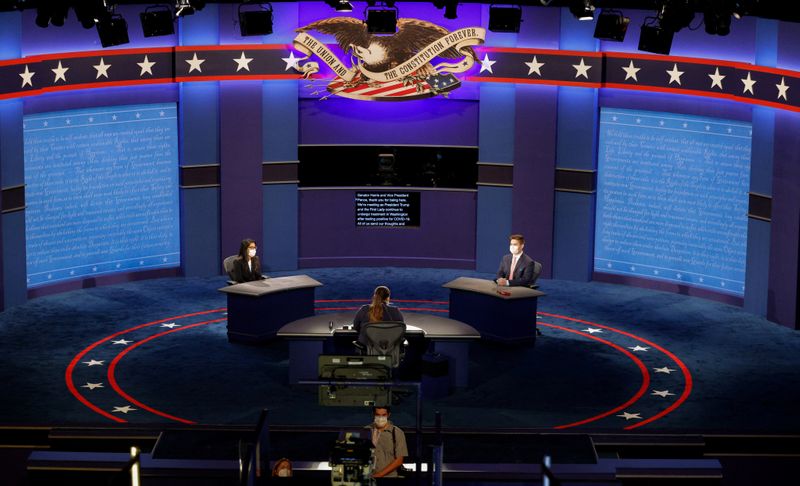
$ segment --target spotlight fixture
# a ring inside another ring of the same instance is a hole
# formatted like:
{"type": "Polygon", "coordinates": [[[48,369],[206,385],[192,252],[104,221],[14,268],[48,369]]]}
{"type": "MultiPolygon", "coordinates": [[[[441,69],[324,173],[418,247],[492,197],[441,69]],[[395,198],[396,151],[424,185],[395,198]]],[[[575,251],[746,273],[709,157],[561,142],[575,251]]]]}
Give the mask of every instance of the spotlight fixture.
{"type": "Polygon", "coordinates": [[[129,43],[128,30],[127,22],[123,19],[121,15],[111,14],[104,18],[100,19],[97,25],[97,31],[103,47],[109,47],[129,43]]]}
{"type": "Polygon", "coordinates": [[[60,27],[64,25],[65,20],[68,15],[69,4],[67,2],[57,1],[42,1],[38,3],[35,21],[36,25],[45,29],[49,25],[60,27]]]}
{"type": "Polygon", "coordinates": [[[521,6],[510,6],[504,7],[491,5],[489,11],[489,19],[488,30],[495,32],[503,32],[518,33],[520,29],[522,11],[521,6]]]}
{"type": "Polygon", "coordinates": [[[623,41],[627,31],[628,26],[630,22],[630,18],[624,16],[620,11],[604,9],[598,17],[594,35],[595,38],[619,42],[623,41]]]}
{"type": "Polygon", "coordinates": [[[352,12],[353,8],[352,4],[348,1],[344,0],[335,1],[335,3],[334,7],[337,12],[352,12]]]}
{"type": "Polygon", "coordinates": [[[73,7],[77,18],[81,24],[86,30],[94,27],[99,22],[101,18],[108,16],[108,12],[104,4],[103,0],[86,0],[84,1],[74,2],[73,7]]]}
{"type": "Polygon", "coordinates": [[[724,2],[717,1],[713,1],[708,3],[703,15],[705,30],[708,34],[724,36],[730,34],[730,29],[732,10],[726,6],[724,2]]]}
{"type": "Polygon", "coordinates": [[[140,13],[140,18],[144,37],[162,36],[174,34],[174,26],[172,12],[164,5],[154,5],[156,6],[147,7],[144,12],[140,13]]]}
{"type": "Polygon", "coordinates": [[[444,0],[444,18],[449,19],[457,19],[457,14],[458,0],[444,0]]]}
{"type": "Polygon", "coordinates": [[[592,0],[573,0],[570,4],[569,9],[575,18],[581,21],[589,21],[593,20],[595,7],[594,6],[592,0]]]}
{"type": "Polygon", "coordinates": [[[365,9],[367,29],[369,33],[382,34],[394,34],[396,31],[396,26],[398,10],[396,7],[387,5],[379,7],[368,7],[365,9]]]}
{"type": "Polygon", "coordinates": [[[242,36],[251,36],[268,35],[273,33],[273,9],[270,3],[260,4],[260,9],[256,10],[241,10],[247,4],[241,4],[238,11],[240,27],[240,32],[242,36]]]}
{"type": "Polygon", "coordinates": [[[645,19],[645,23],[641,26],[638,48],[641,51],[651,52],[661,54],[668,55],[671,49],[671,45],[673,40],[674,31],[664,28],[657,24],[655,18],[650,17],[645,19]]]}
{"type": "Polygon", "coordinates": [[[177,0],[175,8],[175,17],[181,17],[194,14],[197,10],[198,11],[202,10],[205,6],[206,2],[198,0],[177,0]]]}

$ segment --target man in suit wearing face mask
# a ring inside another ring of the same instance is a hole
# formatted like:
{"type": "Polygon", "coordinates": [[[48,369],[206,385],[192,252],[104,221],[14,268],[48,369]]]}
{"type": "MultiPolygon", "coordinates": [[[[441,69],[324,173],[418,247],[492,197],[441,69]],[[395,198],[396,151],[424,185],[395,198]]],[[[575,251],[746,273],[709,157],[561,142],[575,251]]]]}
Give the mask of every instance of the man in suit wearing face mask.
{"type": "Polygon", "coordinates": [[[390,477],[398,477],[397,471],[403,464],[404,457],[408,455],[407,445],[404,432],[389,421],[390,411],[388,406],[374,406],[373,411],[373,422],[366,427],[371,430],[371,437],[375,450],[375,464],[373,478],[390,477]]]}
{"type": "Polygon", "coordinates": [[[495,280],[499,286],[528,286],[533,285],[535,264],[533,259],[522,252],[525,245],[523,235],[519,234],[514,234],[509,237],[510,243],[509,249],[510,254],[504,255],[501,261],[495,280]]]}

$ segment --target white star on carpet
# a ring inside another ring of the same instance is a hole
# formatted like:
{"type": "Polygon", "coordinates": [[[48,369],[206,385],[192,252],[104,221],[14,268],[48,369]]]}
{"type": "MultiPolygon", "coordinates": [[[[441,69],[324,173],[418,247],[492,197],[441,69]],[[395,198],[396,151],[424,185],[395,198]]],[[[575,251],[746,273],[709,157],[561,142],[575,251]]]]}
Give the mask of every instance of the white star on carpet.
{"type": "Polygon", "coordinates": [[[189,74],[195,70],[202,73],[201,65],[206,59],[199,59],[196,53],[193,53],[193,58],[189,60],[184,60],[190,65],[189,74]]]}
{"type": "Polygon", "coordinates": [[[777,89],[778,87],[778,92],[777,99],[783,98],[784,100],[788,101],[787,92],[789,88],[789,86],[785,84],[785,78],[783,77],[781,78],[781,82],[780,84],[776,84],[777,89]]]}
{"type": "Polygon", "coordinates": [[[104,362],[104,360],[89,360],[91,361],[83,362],[83,363],[88,365],[89,366],[102,366],[104,362]]]}
{"type": "Polygon", "coordinates": [[[636,68],[634,65],[632,60],[630,60],[629,66],[621,68],[626,72],[625,80],[632,79],[638,83],[637,73],[642,68],[636,68]]]}
{"type": "Polygon", "coordinates": [[[32,87],[32,77],[34,76],[35,72],[31,72],[29,69],[28,65],[25,66],[25,71],[21,73],[19,73],[19,75],[22,79],[22,83],[21,87],[25,87],[27,85],[26,84],[32,87]]]}
{"type": "Polygon", "coordinates": [[[537,61],[537,58],[538,57],[534,56],[532,61],[523,63],[529,67],[528,75],[535,73],[540,76],[541,76],[540,68],[545,65],[544,64],[537,61]]]}
{"type": "Polygon", "coordinates": [[[722,82],[722,80],[727,76],[719,74],[719,68],[717,67],[714,74],[708,74],[712,81],[711,88],[714,88],[716,85],[721,90],[723,89],[722,82]]]}
{"type": "Polygon", "coordinates": [[[142,63],[135,63],[141,68],[140,77],[147,73],[153,76],[152,67],[157,63],[149,61],[148,57],[146,54],[142,63]]]}
{"type": "Polygon", "coordinates": [[[642,420],[641,413],[634,413],[622,412],[624,413],[616,416],[619,417],[626,419],[625,420],[637,419],[642,420]]]}
{"type": "Polygon", "coordinates": [[[281,58],[286,64],[285,71],[289,70],[291,68],[299,70],[298,63],[300,60],[300,58],[296,58],[295,59],[294,54],[291,50],[288,58],[281,58]]]}
{"type": "Polygon", "coordinates": [[[751,79],[751,74],[749,71],[747,74],[747,78],[744,78],[740,80],[744,83],[743,94],[749,92],[754,95],[753,87],[756,83],[756,81],[751,79]]]}
{"type": "Polygon", "coordinates": [[[111,66],[110,64],[106,64],[105,65],[104,60],[101,56],[100,62],[101,63],[97,65],[93,65],[93,66],[97,71],[96,79],[99,79],[99,77],[103,76],[108,79],[108,70],[111,66]]]}
{"type": "Polygon", "coordinates": [[[161,327],[164,327],[172,329],[176,327],[180,327],[180,325],[173,322],[171,323],[165,323],[161,324],[161,327]]]}
{"type": "Polygon", "coordinates": [[[70,69],[67,67],[63,67],[61,61],[58,62],[58,67],[50,70],[55,74],[55,78],[53,82],[54,83],[55,83],[60,79],[66,82],[66,78],[65,77],[66,71],[70,69]]]}
{"type": "Polygon", "coordinates": [[[589,65],[585,65],[584,58],[581,57],[579,65],[571,65],[576,69],[576,73],[575,78],[577,78],[580,76],[584,76],[588,80],[588,70],[593,66],[589,65]]]}
{"type": "Polygon", "coordinates": [[[671,393],[667,390],[660,391],[656,390],[652,390],[652,395],[656,395],[665,398],[668,396],[673,396],[676,394],[672,393],[671,393]]]}
{"type": "Polygon", "coordinates": [[[679,71],[675,62],[672,70],[666,70],[670,77],[669,84],[675,82],[679,85],[681,85],[681,77],[684,73],[683,71],[679,71]]]}
{"type": "Polygon", "coordinates": [[[126,414],[132,411],[138,410],[136,409],[128,405],[122,407],[116,406],[115,405],[114,410],[112,410],[112,413],[124,413],[126,414]]]}
{"type": "Polygon", "coordinates": [[[249,72],[250,71],[249,67],[249,63],[254,59],[252,58],[246,58],[244,53],[242,50],[240,58],[234,58],[233,60],[237,65],[236,71],[239,72],[242,68],[249,72]]]}
{"type": "Polygon", "coordinates": [[[592,328],[591,327],[586,329],[585,329],[581,332],[585,332],[590,334],[601,333],[604,331],[602,329],[592,328]]]}
{"type": "Polygon", "coordinates": [[[129,340],[122,339],[118,340],[112,340],[112,343],[116,345],[126,345],[131,343],[134,341],[129,340]]]}
{"type": "Polygon", "coordinates": [[[639,346],[638,345],[633,347],[628,347],[628,349],[630,349],[635,352],[647,352],[649,349],[649,347],[645,347],[639,346]]]}
{"type": "Polygon", "coordinates": [[[87,382],[86,384],[80,387],[87,388],[90,390],[94,390],[96,388],[102,388],[104,387],[102,383],[91,383],[87,382]]]}
{"type": "Polygon", "coordinates": [[[479,61],[481,62],[481,67],[479,73],[479,74],[485,71],[487,71],[492,74],[493,74],[492,66],[497,62],[489,59],[488,54],[485,54],[483,60],[479,61]]]}
{"type": "Polygon", "coordinates": [[[659,373],[672,374],[670,373],[678,370],[667,368],[669,367],[663,367],[661,368],[653,368],[653,370],[657,373],[659,373]]]}

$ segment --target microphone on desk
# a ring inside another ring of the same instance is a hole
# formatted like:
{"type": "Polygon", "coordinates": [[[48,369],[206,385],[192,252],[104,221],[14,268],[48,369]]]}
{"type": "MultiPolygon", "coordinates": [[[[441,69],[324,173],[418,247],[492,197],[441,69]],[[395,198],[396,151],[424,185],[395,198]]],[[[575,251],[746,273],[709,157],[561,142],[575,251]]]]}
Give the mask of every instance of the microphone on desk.
{"type": "Polygon", "coordinates": [[[332,331],[334,327],[334,325],[333,321],[329,321],[329,330],[332,331]]]}

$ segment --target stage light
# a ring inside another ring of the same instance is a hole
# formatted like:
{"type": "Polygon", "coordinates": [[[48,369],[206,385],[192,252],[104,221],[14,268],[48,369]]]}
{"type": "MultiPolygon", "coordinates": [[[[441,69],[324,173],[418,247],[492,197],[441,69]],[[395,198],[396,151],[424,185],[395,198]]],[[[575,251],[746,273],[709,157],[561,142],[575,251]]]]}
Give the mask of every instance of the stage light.
{"type": "Polygon", "coordinates": [[[658,16],[660,28],[674,32],[678,32],[685,27],[688,27],[694,18],[694,12],[689,0],[666,0],[662,5],[658,16]]]}
{"type": "Polygon", "coordinates": [[[595,8],[591,0],[573,0],[570,4],[569,9],[571,13],[575,16],[575,18],[581,21],[589,21],[593,20],[594,16],[594,12],[595,8]]]}
{"type": "Polygon", "coordinates": [[[520,6],[513,6],[503,7],[491,5],[489,11],[489,19],[488,30],[495,32],[509,32],[518,33],[520,29],[522,11],[520,6]]]}
{"type": "Polygon", "coordinates": [[[638,48],[641,51],[651,52],[661,54],[668,55],[671,49],[671,45],[673,40],[674,32],[653,24],[648,25],[646,24],[641,26],[640,36],[638,48]]]}
{"type": "Polygon", "coordinates": [[[366,12],[366,22],[369,33],[386,34],[394,34],[396,31],[397,9],[393,7],[392,8],[374,7],[367,7],[366,12]]]}
{"type": "Polygon", "coordinates": [[[627,31],[628,26],[630,22],[630,18],[624,16],[621,12],[614,10],[603,10],[598,17],[594,35],[595,38],[619,42],[623,41],[627,31]]]}
{"type": "Polygon", "coordinates": [[[732,11],[722,2],[716,1],[718,2],[711,2],[707,5],[703,15],[705,30],[708,34],[724,36],[730,34],[730,28],[732,11]]]}
{"type": "Polygon", "coordinates": [[[174,26],[172,14],[168,7],[162,5],[160,6],[155,6],[147,7],[144,12],[140,13],[140,18],[144,37],[162,36],[174,34],[174,26]]]}
{"type": "Polygon", "coordinates": [[[206,2],[197,0],[177,0],[175,8],[175,16],[180,17],[194,14],[197,10],[198,11],[202,10],[205,6],[206,2]]]}
{"type": "Polygon", "coordinates": [[[129,43],[128,31],[128,27],[126,22],[121,15],[109,15],[100,19],[97,25],[97,31],[103,47],[109,47],[129,43]]]}
{"type": "Polygon", "coordinates": [[[457,19],[457,14],[458,0],[445,0],[444,5],[445,12],[444,13],[444,18],[449,19],[457,19]]]}
{"type": "Polygon", "coordinates": [[[273,9],[271,3],[259,4],[260,9],[256,10],[242,10],[245,4],[239,5],[239,14],[240,32],[242,36],[251,36],[268,35],[273,33],[273,9]]]}
{"type": "Polygon", "coordinates": [[[336,4],[335,9],[338,12],[352,12],[353,8],[352,4],[349,1],[345,0],[341,0],[336,4]]]}
{"type": "Polygon", "coordinates": [[[85,29],[89,29],[95,26],[99,22],[101,18],[108,15],[108,12],[104,5],[103,0],[87,0],[73,3],[73,8],[77,18],[81,24],[85,29]]]}

